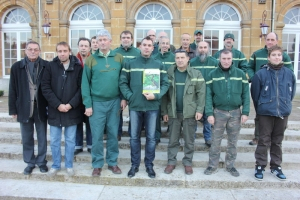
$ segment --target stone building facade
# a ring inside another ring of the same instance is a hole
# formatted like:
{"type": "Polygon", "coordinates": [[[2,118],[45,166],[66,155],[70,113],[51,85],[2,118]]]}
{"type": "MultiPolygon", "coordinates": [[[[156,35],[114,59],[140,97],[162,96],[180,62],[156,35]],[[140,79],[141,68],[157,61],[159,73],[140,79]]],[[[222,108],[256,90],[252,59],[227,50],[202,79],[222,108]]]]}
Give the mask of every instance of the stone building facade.
{"type": "Polygon", "coordinates": [[[134,35],[134,45],[137,46],[148,30],[153,28],[156,32],[165,31],[169,34],[172,43],[177,49],[180,45],[180,34],[187,33],[192,34],[197,29],[203,30],[204,39],[211,44],[213,53],[223,47],[223,38],[226,33],[233,33],[235,37],[235,47],[243,52],[248,59],[254,51],[264,46],[264,39],[260,37],[261,33],[260,25],[265,17],[265,22],[269,27],[269,32],[273,30],[278,34],[280,43],[292,58],[298,83],[300,83],[300,55],[299,51],[300,41],[300,0],[206,0],[87,0],[1,0],[0,9],[0,66],[0,90],[5,90],[5,95],[7,95],[10,67],[14,62],[24,57],[24,45],[28,39],[32,39],[40,43],[42,51],[41,58],[50,59],[55,55],[55,47],[58,42],[65,41],[71,44],[73,53],[77,53],[77,38],[84,36],[89,38],[96,34],[97,30],[104,28],[108,29],[112,35],[112,48],[119,46],[119,35],[124,30],[130,30],[134,35]],[[42,25],[50,22],[50,36],[45,34],[42,25]]]}

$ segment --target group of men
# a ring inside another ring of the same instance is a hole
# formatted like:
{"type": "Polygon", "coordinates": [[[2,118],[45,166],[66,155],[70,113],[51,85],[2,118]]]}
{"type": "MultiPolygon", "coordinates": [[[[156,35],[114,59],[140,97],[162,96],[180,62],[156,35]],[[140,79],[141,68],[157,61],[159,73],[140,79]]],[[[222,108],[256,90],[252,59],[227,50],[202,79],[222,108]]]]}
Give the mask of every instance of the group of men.
{"type": "MultiPolygon", "coordinates": [[[[155,30],[149,30],[146,37],[142,39],[139,49],[133,46],[133,34],[129,31],[123,31],[120,35],[121,46],[111,51],[112,36],[107,30],[102,29],[90,40],[86,38],[80,38],[78,42],[79,53],[73,57],[69,44],[61,42],[56,45],[57,57],[49,63],[38,56],[42,50],[37,42],[31,41],[27,43],[25,51],[26,57],[12,66],[9,93],[9,114],[16,118],[20,123],[23,146],[23,158],[27,166],[24,170],[25,175],[31,174],[37,164],[41,172],[46,173],[51,177],[55,176],[61,168],[61,134],[64,127],[65,147],[65,166],[68,176],[74,176],[73,156],[83,151],[83,122],[86,122],[86,133],[87,151],[91,153],[93,170],[91,176],[100,176],[105,162],[114,174],[121,174],[122,170],[118,166],[118,157],[119,153],[118,142],[121,138],[122,132],[122,112],[128,104],[130,120],[129,128],[131,156],[131,167],[126,176],[131,178],[138,172],[141,161],[141,130],[145,129],[146,136],[145,155],[144,161],[147,174],[151,178],[155,178],[156,174],[153,167],[156,145],[160,142],[161,130],[160,124],[162,119],[168,123],[169,136],[168,151],[168,164],[163,172],[170,174],[176,168],[177,156],[180,144],[179,140],[182,134],[184,141],[184,156],[182,160],[187,175],[193,174],[192,161],[194,152],[195,130],[197,126],[197,121],[203,121],[203,132],[205,143],[210,148],[208,166],[204,173],[210,175],[217,171],[221,149],[221,142],[225,128],[228,136],[228,144],[226,152],[226,169],[232,176],[239,176],[239,172],[235,169],[234,164],[237,154],[237,142],[241,124],[247,122],[250,106],[249,83],[260,66],[267,63],[267,48],[277,45],[278,39],[276,33],[269,33],[266,37],[266,47],[253,53],[248,63],[243,53],[233,47],[234,41],[234,35],[229,33],[224,36],[224,48],[211,57],[209,43],[204,41],[202,30],[195,30],[194,35],[195,41],[191,43],[191,36],[185,32],[181,37],[181,46],[178,50],[170,43],[170,39],[165,32],[159,32],[157,42],[155,30]],[[159,76],[159,92],[143,92],[143,79],[145,69],[155,71],[159,76]],[[50,141],[53,163],[49,172],[46,159],[47,141],[46,137],[47,119],[50,126],[50,141]],[[34,156],[34,124],[36,128],[38,142],[38,155],[34,156]],[[103,135],[107,134],[106,153],[104,157],[103,135]]],[[[292,69],[291,62],[287,55],[283,54],[286,67],[292,69]]],[[[250,143],[255,145],[256,138],[250,143]]],[[[259,137],[256,130],[255,138],[259,137]]]]}

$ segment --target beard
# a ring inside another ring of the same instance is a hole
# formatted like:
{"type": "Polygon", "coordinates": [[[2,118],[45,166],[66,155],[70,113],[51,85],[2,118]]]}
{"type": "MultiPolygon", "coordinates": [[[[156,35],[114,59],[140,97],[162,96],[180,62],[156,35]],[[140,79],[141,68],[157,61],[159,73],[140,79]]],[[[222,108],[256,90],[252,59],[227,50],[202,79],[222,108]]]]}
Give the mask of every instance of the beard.
{"type": "Polygon", "coordinates": [[[200,62],[205,62],[207,58],[209,55],[208,53],[199,53],[198,57],[199,57],[200,62]]]}

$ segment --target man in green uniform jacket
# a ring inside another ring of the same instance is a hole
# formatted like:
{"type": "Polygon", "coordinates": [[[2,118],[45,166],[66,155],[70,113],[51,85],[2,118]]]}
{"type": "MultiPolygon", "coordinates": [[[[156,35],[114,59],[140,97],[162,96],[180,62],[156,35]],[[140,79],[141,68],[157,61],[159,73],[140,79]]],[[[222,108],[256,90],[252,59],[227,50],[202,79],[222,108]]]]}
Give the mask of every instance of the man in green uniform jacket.
{"type": "MultiPolygon", "coordinates": [[[[160,39],[159,44],[159,51],[157,54],[153,55],[153,59],[154,58],[161,61],[167,70],[169,69],[169,67],[175,63],[175,56],[170,50],[170,41],[168,37],[164,36],[163,35],[160,39]]],[[[161,115],[159,111],[159,115],[157,119],[156,126],[156,143],[157,145],[160,141],[161,135],[161,115]]]]}
{"type": "Polygon", "coordinates": [[[160,100],[167,91],[169,85],[166,70],[161,62],[151,57],[151,54],[153,50],[153,42],[149,36],[147,36],[142,40],[140,45],[141,55],[135,58],[123,63],[123,67],[119,82],[119,86],[122,93],[125,98],[129,103],[130,120],[131,130],[130,140],[131,156],[131,168],[127,174],[129,178],[135,176],[135,173],[139,171],[139,166],[141,162],[141,145],[140,134],[142,126],[143,120],[145,124],[146,139],[145,152],[145,159],[144,161],[147,173],[150,178],[155,178],[156,174],[153,168],[153,163],[155,156],[155,149],[156,145],[155,140],[155,132],[156,122],[160,105],[160,100]],[[160,78],[158,82],[153,80],[153,84],[158,85],[160,89],[159,93],[147,92],[143,92],[143,79],[145,70],[150,70],[158,74],[160,78]]]}
{"type": "Polygon", "coordinates": [[[231,175],[236,177],[239,176],[239,172],[235,169],[234,165],[237,154],[237,142],[239,133],[241,128],[241,124],[246,122],[249,114],[250,104],[249,84],[245,74],[243,71],[232,65],[232,51],[225,49],[221,51],[219,61],[220,59],[219,67],[209,73],[206,83],[207,87],[206,92],[206,102],[205,111],[208,117],[208,122],[213,125],[212,132],[212,145],[209,154],[209,163],[207,168],[204,172],[204,174],[209,175],[216,173],[218,168],[221,149],[221,143],[225,129],[228,135],[227,140],[226,155],[225,157],[226,169],[231,175]]]}
{"type": "MultiPolygon", "coordinates": [[[[192,67],[200,71],[205,80],[207,80],[208,74],[217,67],[218,67],[218,60],[213,57],[209,55],[210,49],[209,45],[207,42],[203,41],[198,43],[197,48],[197,57],[193,58],[190,62],[191,67],[192,67]]],[[[202,119],[203,121],[203,134],[205,142],[205,143],[209,148],[211,145],[211,125],[207,120],[207,116],[204,111],[202,119]]]]}
{"type": "MultiPolygon", "coordinates": [[[[140,50],[134,47],[133,48],[132,42],[133,44],[133,36],[131,32],[127,30],[124,30],[120,35],[121,45],[115,49],[114,50],[115,53],[118,53],[122,55],[124,59],[124,61],[123,62],[129,59],[135,58],[136,57],[140,55],[140,50]]],[[[120,141],[122,136],[123,130],[122,131],[123,121],[123,113],[121,110],[120,115],[120,120],[118,130],[118,141],[120,141]]],[[[128,129],[128,133],[130,136],[130,125],[128,129]]]]}
{"type": "MultiPolygon", "coordinates": [[[[231,51],[233,55],[233,66],[238,68],[242,70],[246,73],[248,71],[246,70],[247,64],[247,60],[244,54],[240,51],[233,47],[234,41],[234,35],[231,33],[227,33],[224,37],[224,49],[227,49],[231,51]]],[[[219,59],[221,50],[217,52],[216,52],[213,57],[214,57],[217,59],[219,59]]]]}

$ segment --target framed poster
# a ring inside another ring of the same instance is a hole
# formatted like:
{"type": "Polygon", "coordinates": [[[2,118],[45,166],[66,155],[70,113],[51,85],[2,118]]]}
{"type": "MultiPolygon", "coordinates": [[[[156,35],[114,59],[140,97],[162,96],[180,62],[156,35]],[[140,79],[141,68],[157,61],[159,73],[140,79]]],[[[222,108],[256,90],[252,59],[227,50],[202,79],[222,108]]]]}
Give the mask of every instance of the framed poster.
{"type": "Polygon", "coordinates": [[[55,56],[55,52],[44,52],[44,60],[51,61],[53,60],[55,56]]]}

